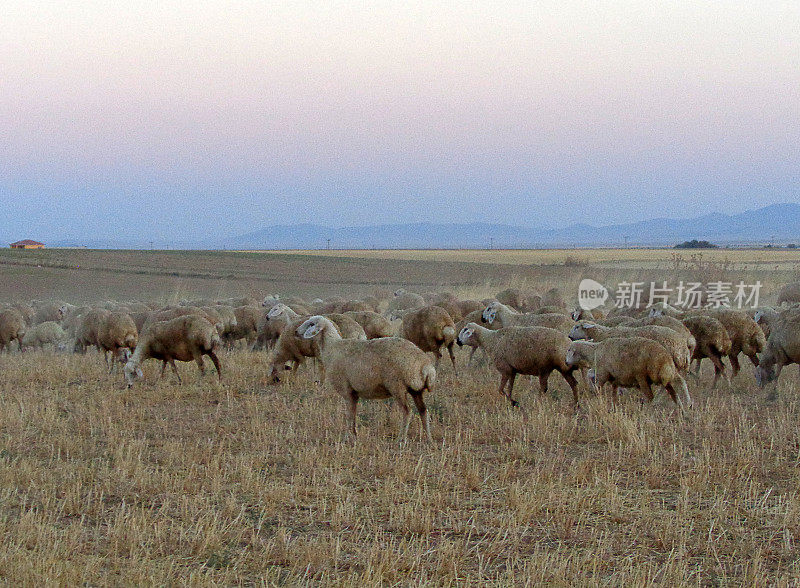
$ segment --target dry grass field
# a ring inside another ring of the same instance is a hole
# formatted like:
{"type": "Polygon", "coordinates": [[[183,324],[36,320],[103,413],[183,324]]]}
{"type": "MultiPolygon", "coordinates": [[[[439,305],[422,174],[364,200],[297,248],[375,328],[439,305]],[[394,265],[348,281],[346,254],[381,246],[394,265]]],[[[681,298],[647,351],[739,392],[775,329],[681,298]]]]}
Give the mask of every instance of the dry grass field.
{"type": "MultiPolygon", "coordinates": [[[[398,444],[399,413],[388,401],[361,402],[356,441],[344,436],[344,401],[316,383],[311,365],[278,386],[266,386],[267,353],[239,350],[222,353],[223,381],[182,364],[183,386],[171,374],[159,382],[156,362],[145,363],[145,380],[128,391],[119,374],[107,375],[101,357],[41,352],[2,354],[0,367],[0,578],[13,585],[462,585],[796,585],[800,580],[800,399],[796,367],[783,372],[776,395],[757,389],[749,361],[729,389],[710,391],[711,367],[689,383],[696,407],[683,417],[661,392],[654,403],[643,407],[629,394],[615,411],[605,399],[584,393],[583,410],[573,415],[568,387],[556,373],[547,398],[523,376],[516,385],[522,410],[510,408],[497,394],[498,376],[484,361],[456,377],[444,361],[435,392],[428,396],[435,445],[424,444],[415,419],[408,443],[398,444]]],[[[760,251],[673,256],[671,251],[455,252],[108,252],[47,250],[0,253],[0,299],[62,299],[68,301],[151,299],[167,302],[193,295],[221,296],[278,292],[312,297],[348,293],[356,298],[376,288],[449,289],[465,296],[484,297],[510,284],[540,290],[559,285],[572,303],[579,280],[588,276],[609,284],[622,279],[761,279],[766,303],[783,283],[799,278],[800,254],[760,251]]]]}

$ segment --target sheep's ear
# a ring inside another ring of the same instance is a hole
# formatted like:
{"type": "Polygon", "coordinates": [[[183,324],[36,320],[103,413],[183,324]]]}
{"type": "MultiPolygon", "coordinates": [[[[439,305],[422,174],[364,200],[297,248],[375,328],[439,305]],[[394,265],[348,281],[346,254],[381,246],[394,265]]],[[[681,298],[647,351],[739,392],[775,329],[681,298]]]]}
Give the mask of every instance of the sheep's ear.
{"type": "Polygon", "coordinates": [[[322,329],[322,325],[319,323],[313,323],[307,328],[303,334],[303,338],[308,339],[312,338],[318,334],[322,329]]]}

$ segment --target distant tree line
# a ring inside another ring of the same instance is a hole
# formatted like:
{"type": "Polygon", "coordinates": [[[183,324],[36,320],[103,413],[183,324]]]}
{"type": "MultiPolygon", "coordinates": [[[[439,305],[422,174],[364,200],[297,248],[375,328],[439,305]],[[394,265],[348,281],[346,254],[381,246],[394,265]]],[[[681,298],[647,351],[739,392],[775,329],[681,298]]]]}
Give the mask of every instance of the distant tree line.
{"type": "Polygon", "coordinates": [[[706,240],[698,240],[694,239],[690,241],[685,241],[679,244],[675,245],[674,249],[675,248],[680,249],[709,249],[718,248],[718,246],[706,240]]]}

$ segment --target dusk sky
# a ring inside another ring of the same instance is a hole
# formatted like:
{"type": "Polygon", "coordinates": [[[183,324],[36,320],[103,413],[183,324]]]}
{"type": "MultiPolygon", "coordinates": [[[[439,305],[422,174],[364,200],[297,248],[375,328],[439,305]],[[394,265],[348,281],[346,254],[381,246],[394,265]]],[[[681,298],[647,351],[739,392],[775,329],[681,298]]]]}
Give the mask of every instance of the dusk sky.
{"type": "Polygon", "coordinates": [[[576,222],[607,224],[660,216],[687,217],[715,211],[735,213],[776,202],[800,202],[800,4],[796,2],[658,2],[648,1],[408,2],[135,2],[127,9],[118,2],[2,2],[0,12],[0,238],[57,239],[85,235],[146,240],[221,237],[273,225],[311,222],[336,226],[419,221],[454,222],[484,221],[553,228],[576,222]]]}

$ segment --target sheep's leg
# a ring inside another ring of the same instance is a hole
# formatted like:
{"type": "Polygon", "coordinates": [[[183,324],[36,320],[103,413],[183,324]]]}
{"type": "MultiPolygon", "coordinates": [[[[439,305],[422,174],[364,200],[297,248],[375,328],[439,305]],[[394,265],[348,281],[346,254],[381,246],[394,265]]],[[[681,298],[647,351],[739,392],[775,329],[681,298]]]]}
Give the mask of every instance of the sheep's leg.
{"type": "MultiPolygon", "coordinates": [[[[714,378],[711,389],[715,389],[719,380],[720,376],[728,378],[725,371],[725,367],[721,360],[721,357],[717,354],[713,354],[708,357],[712,362],[714,366],[715,373],[714,378]]],[[[730,386],[730,382],[728,379],[728,383],[730,386]]]]}
{"type": "Polygon", "coordinates": [[[169,362],[178,380],[178,384],[182,384],[182,381],[179,373],[175,364],[174,359],[170,359],[169,362]]]}
{"type": "Polygon", "coordinates": [[[201,374],[201,377],[204,377],[205,373],[205,368],[204,361],[202,355],[197,355],[194,359],[198,366],[201,374]]]}
{"type": "Polygon", "coordinates": [[[167,366],[167,362],[168,361],[164,360],[162,362],[162,368],[159,376],[159,380],[161,380],[163,377],[167,366]]]}
{"type": "Polygon", "coordinates": [[[735,378],[740,370],[740,366],[738,358],[738,351],[736,354],[730,353],[729,358],[731,363],[732,371],[732,378],[735,378]]]}
{"type": "Polygon", "coordinates": [[[469,353],[468,361],[467,365],[468,369],[472,365],[473,357],[478,348],[476,347],[472,347],[469,353]]]}
{"type": "Polygon", "coordinates": [[[759,362],[757,354],[748,354],[747,356],[755,367],[759,367],[759,362]]]}
{"type": "Polygon", "coordinates": [[[507,397],[506,393],[505,392],[505,388],[509,379],[510,375],[511,374],[505,373],[501,373],[501,380],[499,390],[499,394],[500,394],[505,397],[507,397]]]}
{"type": "Polygon", "coordinates": [[[357,436],[356,427],[356,421],[358,398],[357,394],[352,390],[349,394],[347,399],[348,403],[347,409],[348,413],[348,427],[354,438],[354,440],[357,436]]]}
{"type": "Polygon", "coordinates": [[[401,437],[400,440],[401,444],[406,442],[412,415],[409,407],[405,399],[400,396],[396,396],[395,399],[402,413],[401,437]]]}
{"type": "Polygon", "coordinates": [[[212,350],[208,352],[208,355],[211,359],[217,371],[218,375],[218,378],[221,382],[221,368],[220,363],[218,357],[215,352],[215,351],[212,350]]]}
{"type": "Polygon", "coordinates": [[[516,371],[512,371],[509,378],[507,398],[511,403],[511,405],[515,407],[519,405],[517,401],[513,399],[513,389],[517,373],[516,371]]]}
{"type": "Polygon", "coordinates": [[[439,364],[442,357],[440,350],[436,349],[438,350],[432,351],[435,356],[435,366],[434,366],[437,373],[438,375],[439,371],[439,364]]]}
{"type": "Polygon", "coordinates": [[[577,380],[574,376],[572,372],[561,373],[572,390],[573,396],[574,407],[577,409],[579,405],[578,384],[577,380]]]}
{"type": "MultiPolygon", "coordinates": [[[[616,409],[619,403],[618,385],[615,381],[611,383],[612,395],[612,406],[616,409]]],[[[602,391],[604,384],[596,385],[599,393],[602,391]]]]}
{"type": "Polygon", "coordinates": [[[417,393],[413,393],[412,396],[423,426],[426,436],[428,442],[431,443],[433,442],[432,436],[430,430],[429,414],[421,392],[417,393]]]}
{"type": "Polygon", "coordinates": [[[538,376],[539,380],[540,390],[540,395],[544,396],[548,392],[548,387],[549,373],[547,374],[541,374],[538,376]]]}
{"type": "Polygon", "coordinates": [[[695,370],[694,371],[693,375],[699,377],[701,369],[702,358],[697,358],[692,362],[696,362],[695,370]]]}
{"type": "Polygon", "coordinates": [[[450,344],[447,348],[454,370],[454,373],[456,377],[458,376],[458,372],[456,364],[456,361],[454,353],[453,344],[450,344]]]}
{"type": "Polygon", "coordinates": [[[637,379],[641,392],[648,402],[652,402],[654,398],[650,382],[648,381],[646,377],[641,377],[637,379]]]}

